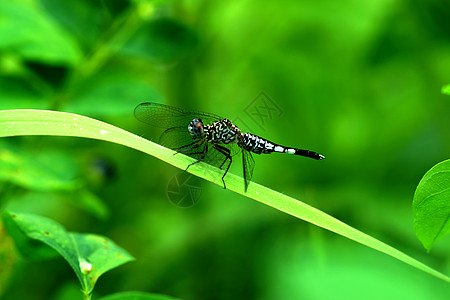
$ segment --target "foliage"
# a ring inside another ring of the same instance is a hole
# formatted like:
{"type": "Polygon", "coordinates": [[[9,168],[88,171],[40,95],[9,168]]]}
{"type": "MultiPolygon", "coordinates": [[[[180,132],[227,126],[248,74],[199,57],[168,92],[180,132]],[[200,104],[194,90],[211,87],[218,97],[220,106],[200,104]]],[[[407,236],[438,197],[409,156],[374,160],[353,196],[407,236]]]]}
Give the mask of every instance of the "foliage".
{"type": "Polygon", "coordinates": [[[450,213],[450,159],[438,164],[429,170],[424,176],[420,182],[415,193],[413,205],[414,211],[414,227],[416,234],[426,249],[430,250],[433,245],[441,238],[450,232],[450,223],[449,219],[450,213]]]}
{"type": "Polygon", "coordinates": [[[49,246],[58,252],[67,261],[74,271],[78,278],[81,284],[83,293],[90,294],[100,276],[107,271],[132,260],[132,256],[105,237],[91,234],[83,234],[68,232],[59,224],[49,219],[36,216],[3,212],[3,221],[9,232],[15,241],[20,251],[28,256],[32,255],[35,259],[46,258],[46,255],[41,256],[43,246],[32,241],[37,240],[49,246]]]}

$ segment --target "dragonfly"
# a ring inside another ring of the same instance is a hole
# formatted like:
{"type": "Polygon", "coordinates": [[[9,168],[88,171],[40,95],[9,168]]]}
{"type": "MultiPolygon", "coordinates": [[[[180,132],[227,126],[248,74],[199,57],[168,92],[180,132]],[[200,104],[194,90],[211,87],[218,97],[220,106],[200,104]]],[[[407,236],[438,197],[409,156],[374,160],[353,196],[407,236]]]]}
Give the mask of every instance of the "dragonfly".
{"type": "Polygon", "coordinates": [[[151,126],[165,129],[158,140],[160,144],[175,151],[193,157],[196,161],[188,165],[185,171],[191,166],[200,162],[204,162],[219,167],[222,171],[225,164],[227,163],[222,179],[223,185],[226,190],[225,177],[236,154],[242,154],[244,185],[246,193],[253,174],[255,162],[251,154],[269,154],[275,152],[302,156],[318,160],[323,160],[325,156],[312,151],[283,146],[251,133],[244,133],[228,119],[212,114],[195,110],[182,109],[162,104],[150,102],[138,104],[134,111],[136,119],[151,126]]]}

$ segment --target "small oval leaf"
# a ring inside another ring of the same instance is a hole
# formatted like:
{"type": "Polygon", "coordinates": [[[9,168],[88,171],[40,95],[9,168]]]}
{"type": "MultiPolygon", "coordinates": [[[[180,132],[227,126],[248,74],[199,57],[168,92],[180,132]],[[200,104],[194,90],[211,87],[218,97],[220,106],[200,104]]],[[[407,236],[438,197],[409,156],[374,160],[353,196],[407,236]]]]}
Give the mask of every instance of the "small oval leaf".
{"type": "Polygon", "coordinates": [[[414,220],[414,228],[416,235],[426,249],[430,250],[433,245],[441,238],[450,232],[450,224],[449,220],[450,216],[450,160],[446,160],[432,167],[423,177],[416,189],[413,202],[414,220]]]}
{"type": "Polygon", "coordinates": [[[6,230],[14,242],[16,248],[21,255],[28,260],[35,261],[47,260],[48,259],[55,258],[59,255],[55,250],[51,248],[46,245],[28,237],[21,229],[15,221],[16,214],[11,214],[7,212],[2,212],[2,220],[6,230]]]}

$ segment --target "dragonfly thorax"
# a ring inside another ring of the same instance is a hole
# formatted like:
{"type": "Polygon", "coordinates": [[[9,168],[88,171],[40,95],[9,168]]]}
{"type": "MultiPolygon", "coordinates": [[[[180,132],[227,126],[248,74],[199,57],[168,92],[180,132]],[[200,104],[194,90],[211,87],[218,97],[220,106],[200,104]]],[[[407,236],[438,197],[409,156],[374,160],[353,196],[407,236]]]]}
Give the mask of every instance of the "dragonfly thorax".
{"type": "Polygon", "coordinates": [[[206,125],[205,132],[208,141],[212,143],[219,144],[227,144],[236,143],[242,134],[240,130],[233,124],[227,119],[223,119],[215,122],[210,125],[206,125]]]}
{"type": "Polygon", "coordinates": [[[204,132],[204,126],[202,120],[196,118],[191,121],[188,126],[188,131],[192,138],[193,139],[198,139],[203,137],[205,133],[204,132]]]}

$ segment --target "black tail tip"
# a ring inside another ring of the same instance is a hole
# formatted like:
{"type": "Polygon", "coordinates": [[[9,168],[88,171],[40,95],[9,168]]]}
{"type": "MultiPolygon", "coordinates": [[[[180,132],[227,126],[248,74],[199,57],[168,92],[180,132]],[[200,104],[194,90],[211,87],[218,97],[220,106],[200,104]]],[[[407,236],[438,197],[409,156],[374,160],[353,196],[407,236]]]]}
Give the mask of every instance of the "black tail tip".
{"type": "Polygon", "coordinates": [[[322,155],[312,151],[299,149],[296,149],[295,153],[296,155],[300,155],[306,157],[312,158],[313,159],[320,160],[325,159],[325,156],[322,155]]]}

